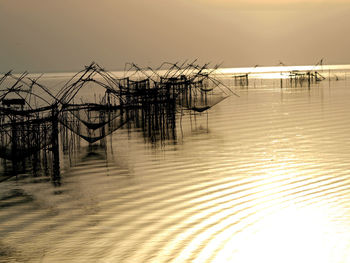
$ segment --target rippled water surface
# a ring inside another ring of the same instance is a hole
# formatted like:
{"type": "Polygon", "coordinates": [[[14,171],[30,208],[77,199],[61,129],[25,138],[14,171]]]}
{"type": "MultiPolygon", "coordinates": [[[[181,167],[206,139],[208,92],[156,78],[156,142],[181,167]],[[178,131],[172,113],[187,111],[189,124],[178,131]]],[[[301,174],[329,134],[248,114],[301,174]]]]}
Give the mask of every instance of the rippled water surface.
{"type": "MultiPolygon", "coordinates": [[[[36,178],[28,172],[1,182],[0,187],[0,262],[328,262],[350,262],[350,83],[345,77],[337,81],[324,81],[310,87],[280,88],[280,80],[257,79],[250,81],[250,87],[232,87],[241,97],[229,97],[202,114],[178,113],[176,124],[176,138],[152,142],[139,128],[121,129],[107,137],[105,146],[98,143],[93,148],[83,143],[78,151],[69,155],[61,153],[61,185],[55,186],[48,177],[39,174],[36,178]]],[[[4,174],[3,165],[0,170],[4,174]]]]}

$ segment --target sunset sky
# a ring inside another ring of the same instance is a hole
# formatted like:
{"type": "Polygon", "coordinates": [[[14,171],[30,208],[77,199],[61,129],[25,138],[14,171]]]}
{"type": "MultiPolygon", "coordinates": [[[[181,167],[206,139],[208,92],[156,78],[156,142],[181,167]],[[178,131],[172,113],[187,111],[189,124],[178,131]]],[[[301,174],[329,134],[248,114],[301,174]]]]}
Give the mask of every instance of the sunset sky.
{"type": "Polygon", "coordinates": [[[276,65],[281,61],[288,65],[304,65],[313,64],[323,57],[326,64],[350,64],[350,1],[312,0],[217,0],[102,0],[98,1],[86,0],[57,1],[37,0],[0,0],[0,73],[9,70],[39,72],[74,71],[91,62],[95,61],[111,70],[123,69],[125,62],[133,62],[143,65],[157,66],[163,61],[179,61],[198,58],[200,62],[223,63],[223,67],[270,66],[276,65]]]}

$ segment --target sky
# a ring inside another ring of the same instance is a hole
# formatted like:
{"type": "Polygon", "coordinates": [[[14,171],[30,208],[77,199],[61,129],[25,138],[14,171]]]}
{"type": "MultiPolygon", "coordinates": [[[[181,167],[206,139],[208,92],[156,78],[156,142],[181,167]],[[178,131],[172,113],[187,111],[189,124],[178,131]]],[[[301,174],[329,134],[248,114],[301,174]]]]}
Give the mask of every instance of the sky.
{"type": "Polygon", "coordinates": [[[122,70],[126,62],[133,62],[142,66],[156,67],[165,61],[174,62],[196,59],[201,63],[221,64],[225,67],[276,66],[281,62],[287,65],[314,65],[323,57],[325,64],[350,64],[350,0],[220,0],[68,0],[0,0],[0,73],[12,69],[18,72],[26,70],[30,72],[63,72],[80,70],[83,66],[95,61],[109,70],[122,70]]]}

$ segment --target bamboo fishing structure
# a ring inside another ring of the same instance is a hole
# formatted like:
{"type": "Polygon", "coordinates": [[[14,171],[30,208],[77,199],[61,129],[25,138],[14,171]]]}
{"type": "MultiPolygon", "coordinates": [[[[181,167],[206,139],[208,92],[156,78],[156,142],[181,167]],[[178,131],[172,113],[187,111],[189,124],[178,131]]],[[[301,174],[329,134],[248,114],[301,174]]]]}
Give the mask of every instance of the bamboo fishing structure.
{"type": "Polygon", "coordinates": [[[149,67],[143,68],[133,63],[127,64],[123,77],[117,77],[94,62],[72,76],[59,90],[56,94],[51,93],[50,88],[40,84],[41,75],[33,79],[27,72],[19,75],[10,71],[0,76],[0,159],[11,161],[14,173],[18,166],[18,161],[30,157],[38,160],[40,154],[45,156],[49,155],[52,160],[52,168],[56,177],[60,174],[59,150],[61,146],[64,151],[69,151],[70,147],[82,139],[91,144],[98,142],[102,143],[104,138],[119,129],[125,127],[130,128],[132,123],[136,126],[142,128],[144,136],[152,142],[159,140],[176,139],[176,115],[181,107],[181,112],[188,111],[198,113],[204,112],[234,93],[213,75],[219,66],[209,67],[209,63],[201,66],[194,62],[164,63],[160,67],[153,69],[149,67]]]}
{"type": "Polygon", "coordinates": [[[316,83],[325,79],[325,77],[321,75],[318,71],[293,71],[289,72],[289,77],[290,85],[296,87],[299,85],[301,88],[306,81],[309,88],[311,86],[311,84],[316,83]]]}
{"type": "Polygon", "coordinates": [[[248,87],[249,85],[249,73],[244,73],[246,74],[235,75],[233,76],[235,85],[237,86],[248,87]]]}
{"type": "MultiPolygon", "coordinates": [[[[306,84],[307,82],[307,86],[310,90],[311,85],[327,79],[316,69],[319,65],[322,69],[323,63],[323,58],[315,64],[313,68],[314,69],[304,71],[298,70],[294,70],[289,72],[288,75],[289,82],[291,87],[296,87],[298,86],[303,87],[305,82],[306,84]]],[[[281,88],[283,87],[282,78],[281,80],[281,88]]],[[[285,66],[282,62],[279,63],[285,66]]]]}

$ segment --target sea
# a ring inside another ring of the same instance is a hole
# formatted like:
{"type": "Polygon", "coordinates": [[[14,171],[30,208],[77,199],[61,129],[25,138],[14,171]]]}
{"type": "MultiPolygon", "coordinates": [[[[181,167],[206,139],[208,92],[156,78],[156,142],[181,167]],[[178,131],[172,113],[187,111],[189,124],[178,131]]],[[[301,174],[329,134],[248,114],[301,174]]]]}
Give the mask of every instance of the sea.
{"type": "MultiPolygon", "coordinates": [[[[131,125],[117,130],[106,137],[104,141],[91,144],[83,141],[72,152],[60,148],[60,176],[54,180],[42,170],[29,166],[14,176],[9,176],[10,165],[5,159],[0,162],[0,262],[158,262],[233,262],[237,263],[276,262],[350,263],[350,65],[316,66],[235,68],[218,70],[217,75],[232,93],[219,103],[203,112],[177,111],[175,122],[169,134],[151,135],[139,127],[131,125]],[[290,82],[290,71],[316,70],[326,79],[309,84],[290,82]],[[248,83],[238,81],[234,77],[248,72],[248,83]]],[[[56,88],[67,80],[69,73],[52,73],[43,75],[42,80],[47,87],[56,88]]]]}

